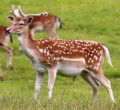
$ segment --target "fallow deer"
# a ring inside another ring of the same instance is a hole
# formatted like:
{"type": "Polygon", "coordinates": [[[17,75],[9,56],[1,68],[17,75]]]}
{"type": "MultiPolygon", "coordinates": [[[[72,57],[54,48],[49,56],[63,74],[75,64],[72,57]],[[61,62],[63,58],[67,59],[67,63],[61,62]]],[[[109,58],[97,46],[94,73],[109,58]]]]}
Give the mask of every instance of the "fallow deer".
{"type": "Polygon", "coordinates": [[[12,42],[12,38],[11,34],[7,33],[6,29],[8,28],[5,26],[0,26],[0,47],[6,51],[7,55],[7,66],[6,64],[7,68],[9,67],[13,69],[12,62],[12,48],[8,46],[8,42],[9,40],[11,44],[12,42]]]}
{"type": "Polygon", "coordinates": [[[34,99],[37,99],[38,94],[42,83],[43,77],[46,72],[48,73],[48,94],[50,99],[52,96],[52,92],[55,80],[57,73],[62,76],[71,77],[75,77],[80,75],[88,82],[92,85],[93,89],[93,98],[96,98],[97,92],[98,92],[99,84],[100,83],[106,88],[109,94],[112,101],[114,102],[113,92],[112,91],[110,81],[103,75],[102,68],[104,58],[104,54],[105,55],[110,66],[112,66],[112,65],[108,48],[104,45],[100,43],[94,41],[82,40],[64,40],[55,38],[51,38],[51,37],[38,40],[33,40],[32,37],[29,27],[33,19],[33,17],[29,16],[26,17],[21,11],[20,7],[19,8],[18,6],[19,12],[22,16],[22,18],[16,17],[8,17],[12,24],[7,30],[11,33],[17,34],[18,36],[18,40],[22,50],[27,57],[29,57],[29,58],[37,73],[36,78],[35,90],[34,99]]]}

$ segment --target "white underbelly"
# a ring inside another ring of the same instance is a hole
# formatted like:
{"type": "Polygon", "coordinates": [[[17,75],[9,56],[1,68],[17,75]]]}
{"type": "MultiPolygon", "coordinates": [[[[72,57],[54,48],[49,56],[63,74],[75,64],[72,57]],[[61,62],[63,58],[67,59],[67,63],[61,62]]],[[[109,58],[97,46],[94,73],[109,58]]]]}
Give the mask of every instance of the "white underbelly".
{"type": "Polygon", "coordinates": [[[43,31],[44,30],[43,26],[38,26],[40,27],[36,27],[34,30],[35,32],[39,31],[43,31]]]}
{"type": "Polygon", "coordinates": [[[80,75],[81,73],[84,69],[83,67],[77,67],[69,65],[64,65],[66,64],[59,63],[58,66],[58,72],[57,73],[62,76],[71,77],[80,75]]]}

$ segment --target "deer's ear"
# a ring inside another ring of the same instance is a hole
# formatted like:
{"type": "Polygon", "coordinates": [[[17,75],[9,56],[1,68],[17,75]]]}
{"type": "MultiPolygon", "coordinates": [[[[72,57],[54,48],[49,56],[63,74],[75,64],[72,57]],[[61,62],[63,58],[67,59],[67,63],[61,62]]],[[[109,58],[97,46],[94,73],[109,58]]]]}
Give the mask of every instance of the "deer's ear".
{"type": "Polygon", "coordinates": [[[33,19],[33,17],[28,17],[27,20],[27,25],[30,25],[33,19]]]}
{"type": "Polygon", "coordinates": [[[8,19],[12,22],[14,19],[14,17],[10,16],[8,16],[8,19]]]}

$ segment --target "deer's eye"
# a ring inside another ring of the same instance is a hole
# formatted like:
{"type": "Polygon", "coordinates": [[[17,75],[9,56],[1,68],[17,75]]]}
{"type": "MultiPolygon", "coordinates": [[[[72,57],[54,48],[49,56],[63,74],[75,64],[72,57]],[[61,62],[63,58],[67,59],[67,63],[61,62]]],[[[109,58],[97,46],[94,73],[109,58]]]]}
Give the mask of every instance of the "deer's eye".
{"type": "Polygon", "coordinates": [[[25,24],[23,23],[19,23],[19,26],[23,26],[25,24]]]}

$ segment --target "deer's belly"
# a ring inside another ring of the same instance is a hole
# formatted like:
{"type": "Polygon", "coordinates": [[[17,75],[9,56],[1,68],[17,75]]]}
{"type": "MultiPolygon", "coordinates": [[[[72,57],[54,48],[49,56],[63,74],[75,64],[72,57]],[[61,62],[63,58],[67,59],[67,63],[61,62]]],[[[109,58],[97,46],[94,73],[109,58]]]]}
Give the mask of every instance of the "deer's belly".
{"type": "Polygon", "coordinates": [[[80,75],[81,73],[84,69],[83,67],[76,67],[71,65],[67,65],[62,63],[59,63],[58,66],[58,74],[62,76],[71,77],[80,75]]]}
{"type": "Polygon", "coordinates": [[[39,31],[43,31],[44,30],[43,26],[38,26],[35,28],[34,29],[35,32],[39,31]]]}

